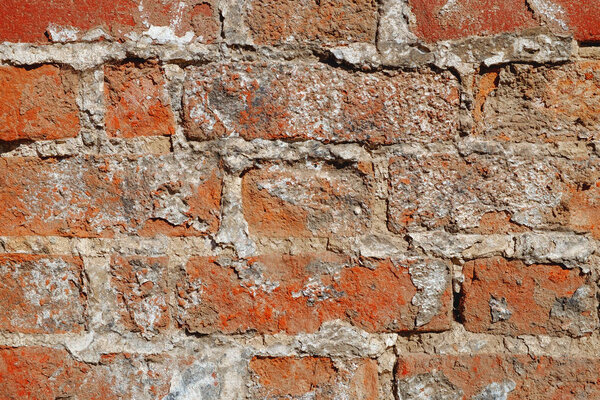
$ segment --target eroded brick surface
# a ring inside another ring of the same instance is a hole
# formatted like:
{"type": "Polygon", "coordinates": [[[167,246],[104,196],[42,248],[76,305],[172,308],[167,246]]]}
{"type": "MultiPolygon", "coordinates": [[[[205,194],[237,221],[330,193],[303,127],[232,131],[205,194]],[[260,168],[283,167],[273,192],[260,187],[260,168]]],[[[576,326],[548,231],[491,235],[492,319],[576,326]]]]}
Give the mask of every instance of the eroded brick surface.
{"type": "Polygon", "coordinates": [[[538,25],[527,5],[526,0],[512,0],[500,2],[489,0],[480,1],[476,0],[458,0],[454,1],[438,0],[408,0],[416,19],[413,30],[419,37],[427,41],[433,42],[441,40],[458,39],[470,36],[481,36],[509,32],[521,31],[538,25]]]}
{"type": "Polygon", "coordinates": [[[219,20],[215,2],[211,0],[191,0],[177,1],[169,0],[158,2],[147,0],[112,0],[88,1],[55,0],[51,2],[36,0],[24,2],[16,0],[7,0],[0,3],[0,41],[45,43],[50,39],[56,41],[93,40],[99,38],[111,38],[121,40],[146,32],[151,36],[159,39],[171,36],[181,38],[187,41],[194,39],[209,43],[215,40],[219,35],[219,20]]]}
{"type": "Polygon", "coordinates": [[[529,334],[569,335],[578,336],[589,334],[598,326],[596,291],[592,282],[577,269],[565,269],[557,265],[526,265],[520,261],[511,261],[501,258],[492,258],[467,262],[463,268],[465,279],[462,288],[461,315],[468,330],[512,335],[529,334]]]}
{"type": "Polygon", "coordinates": [[[489,226],[490,213],[508,213],[510,219],[496,215],[500,222],[495,232],[517,232],[521,229],[513,224],[531,228],[554,228],[560,226],[579,232],[590,232],[594,235],[598,234],[598,182],[600,172],[598,159],[594,157],[579,161],[556,158],[539,159],[514,157],[508,158],[498,155],[473,154],[463,157],[453,154],[437,154],[429,156],[409,155],[392,159],[390,163],[390,193],[388,213],[389,228],[396,232],[411,230],[444,228],[453,231],[459,230],[492,232],[489,226]]]}
{"type": "Polygon", "coordinates": [[[298,237],[345,235],[355,235],[367,231],[373,211],[370,182],[372,172],[370,164],[365,166],[367,175],[363,176],[360,170],[349,168],[340,170],[326,164],[316,163],[304,166],[298,165],[293,167],[277,164],[267,165],[260,169],[251,170],[244,175],[242,189],[244,216],[248,222],[251,233],[262,236],[277,237],[293,236],[298,237]]]}
{"type": "Polygon", "coordinates": [[[550,399],[554,400],[565,399],[594,398],[600,395],[597,373],[599,367],[597,359],[570,358],[532,357],[528,355],[496,355],[491,354],[474,356],[430,355],[416,355],[400,356],[396,371],[398,398],[414,400],[424,398],[437,399],[504,399],[508,400],[527,399],[535,400],[550,399]]]}
{"type": "Polygon", "coordinates": [[[513,65],[484,74],[478,80],[478,100],[475,107],[476,134],[501,141],[554,142],[584,140],[582,141],[598,140],[600,129],[600,63],[593,61],[584,61],[565,65],[553,67],[541,66],[537,67],[513,65]]]}
{"type": "Polygon", "coordinates": [[[277,45],[289,43],[308,43],[313,42],[325,44],[342,44],[352,42],[374,42],[377,28],[377,2],[373,0],[326,0],[322,1],[306,0],[252,0],[247,2],[245,20],[248,26],[252,40],[256,44],[266,44],[277,45]]]}
{"type": "Polygon", "coordinates": [[[3,311],[0,315],[0,331],[24,333],[55,333],[82,332],[85,328],[87,317],[87,290],[83,273],[83,267],[81,259],[73,257],[15,254],[2,254],[0,258],[0,307],[3,311]]]}
{"type": "Polygon", "coordinates": [[[152,258],[140,257],[127,257],[113,256],[111,262],[111,271],[112,285],[115,290],[122,322],[128,330],[141,332],[146,335],[156,334],[170,327],[170,316],[168,304],[169,293],[167,288],[168,262],[168,257],[156,257],[152,258]]]}
{"type": "Polygon", "coordinates": [[[136,62],[129,62],[124,64],[107,66],[104,71],[105,85],[105,100],[107,107],[105,117],[106,131],[109,136],[129,138],[139,136],[166,135],[172,135],[175,129],[173,113],[171,109],[171,103],[165,85],[164,73],[159,65],[153,62],[140,63],[136,62]]]}
{"type": "Polygon", "coordinates": [[[564,33],[568,32],[573,34],[576,40],[586,43],[596,43],[600,42],[600,15],[597,11],[600,4],[597,0],[582,1],[570,0],[563,0],[539,1],[533,1],[534,8],[543,19],[548,23],[554,26],[558,32],[564,33]]]}
{"type": "Polygon", "coordinates": [[[451,139],[456,134],[459,94],[456,80],[448,74],[434,74],[428,71],[417,72],[361,73],[332,68],[325,65],[238,63],[188,69],[184,100],[186,133],[189,138],[201,140],[238,135],[247,139],[313,139],[329,142],[364,142],[376,144],[388,144],[400,142],[427,142],[451,139]]]}
{"type": "Polygon", "coordinates": [[[328,399],[348,398],[366,400],[372,400],[377,399],[377,364],[375,360],[365,359],[354,360],[343,366],[337,365],[330,358],[316,357],[306,357],[302,358],[292,357],[271,358],[267,357],[255,357],[250,362],[250,368],[253,378],[251,392],[252,398],[270,399],[293,399],[298,400],[307,398],[328,399]]]}
{"type": "Polygon", "coordinates": [[[76,102],[79,89],[79,78],[76,72],[72,70],[51,65],[44,65],[39,67],[29,68],[24,68],[5,66],[0,66],[0,97],[2,101],[0,105],[0,141],[31,140],[44,140],[65,138],[78,136],[79,130],[79,112],[76,102]]]}
{"type": "Polygon", "coordinates": [[[221,189],[221,178],[215,160],[198,156],[169,156],[118,157],[113,158],[95,157],[76,157],[59,160],[54,159],[42,160],[30,158],[0,158],[0,165],[4,173],[0,178],[0,198],[4,206],[4,211],[0,216],[0,235],[48,235],[94,237],[109,237],[118,232],[138,233],[145,236],[153,236],[159,233],[171,235],[200,235],[216,231],[218,226],[221,189]]]}
{"type": "Polygon", "coordinates": [[[288,332],[292,333],[317,331],[324,321],[343,319],[369,332],[408,331],[416,329],[437,330],[447,328],[449,323],[449,308],[452,303],[448,265],[438,260],[420,260],[371,262],[366,266],[360,266],[345,257],[329,253],[301,256],[272,255],[237,261],[224,258],[194,258],[187,265],[177,283],[180,322],[190,331],[203,333],[220,332],[231,333],[252,330],[262,333],[288,332]]]}

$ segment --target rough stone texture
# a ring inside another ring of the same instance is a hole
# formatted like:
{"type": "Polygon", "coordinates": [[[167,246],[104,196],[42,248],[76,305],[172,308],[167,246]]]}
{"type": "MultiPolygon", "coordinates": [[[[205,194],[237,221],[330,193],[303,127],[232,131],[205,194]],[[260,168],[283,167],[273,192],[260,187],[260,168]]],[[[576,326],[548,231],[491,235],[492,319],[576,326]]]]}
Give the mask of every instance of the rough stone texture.
{"type": "Polygon", "coordinates": [[[234,135],[249,139],[259,138],[300,140],[313,139],[335,143],[360,141],[375,144],[388,144],[407,141],[426,142],[449,139],[456,135],[459,93],[456,80],[448,74],[401,72],[366,74],[335,69],[325,65],[244,63],[214,65],[188,69],[184,97],[185,126],[187,135],[190,139],[203,140],[234,135]]]}
{"type": "Polygon", "coordinates": [[[303,256],[270,255],[246,260],[199,258],[191,260],[182,272],[182,276],[178,281],[179,320],[190,331],[204,333],[219,332],[232,333],[252,330],[263,333],[287,332],[292,334],[317,331],[323,322],[341,319],[370,332],[398,332],[418,329],[439,330],[449,326],[449,308],[452,302],[448,266],[432,261],[386,261],[369,263],[369,268],[357,265],[347,258],[332,254],[316,254],[303,256]]]}
{"type": "Polygon", "coordinates": [[[349,398],[363,400],[372,400],[377,399],[377,361],[366,359],[360,359],[351,362],[344,366],[337,365],[331,359],[307,357],[303,358],[286,357],[282,358],[261,358],[253,358],[250,363],[250,368],[253,378],[251,394],[253,398],[270,399],[294,399],[298,400],[308,398],[328,399],[349,398]]]}
{"type": "Polygon", "coordinates": [[[100,157],[77,157],[60,160],[40,160],[29,158],[1,158],[0,163],[5,174],[0,178],[0,197],[5,207],[0,219],[0,233],[6,235],[25,235],[29,234],[92,237],[109,237],[118,232],[138,233],[150,236],[160,233],[172,235],[200,235],[216,231],[218,226],[221,186],[220,171],[205,157],[179,155],[158,157],[154,156],[110,158],[100,157]]]}
{"type": "Polygon", "coordinates": [[[55,139],[73,137],[79,135],[79,112],[76,102],[77,95],[79,91],[79,76],[72,70],[51,65],[44,65],[29,69],[4,66],[0,66],[0,94],[2,101],[0,108],[0,141],[55,139]]]}
{"type": "Polygon", "coordinates": [[[461,317],[467,330],[477,332],[490,332],[508,335],[532,334],[565,335],[580,336],[589,334],[598,326],[598,316],[596,310],[596,288],[578,269],[565,269],[555,265],[526,265],[519,261],[511,261],[501,258],[492,258],[470,261],[465,264],[463,270],[465,281],[462,286],[461,309],[461,317]]]}
{"type": "Polygon", "coordinates": [[[67,42],[80,40],[87,41],[107,39],[123,39],[136,35],[144,34],[157,41],[182,41],[189,42],[194,39],[204,42],[214,41],[219,35],[218,13],[214,1],[194,0],[156,2],[148,0],[104,0],[91,2],[85,1],[56,0],[52,2],[37,0],[23,2],[16,0],[6,0],[0,6],[0,41],[44,43],[48,41],[67,42]]]}
{"type": "Polygon", "coordinates": [[[512,0],[500,2],[489,0],[482,1],[474,0],[408,0],[416,19],[413,29],[417,36],[431,43],[440,40],[457,39],[473,35],[489,35],[523,30],[527,28],[535,27],[537,23],[528,8],[526,0],[512,0]]]}
{"type": "Polygon", "coordinates": [[[572,358],[531,357],[527,355],[508,356],[490,354],[471,356],[442,356],[420,355],[400,356],[397,366],[397,375],[398,397],[403,400],[409,400],[426,398],[435,399],[533,399],[564,399],[593,398],[599,395],[596,372],[598,367],[596,359],[572,358]]]}
{"type": "Polygon", "coordinates": [[[143,63],[129,62],[124,64],[105,67],[104,75],[105,79],[105,101],[107,105],[105,119],[106,130],[109,136],[129,138],[138,136],[171,135],[175,132],[175,123],[173,113],[170,106],[170,100],[166,91],[164,73],[156,63],[143,63]]]}
{"type": "Polygon", "coordinates": [[[371,188],[369,184],[372,179],[372,168],[371,164],[361,165],[356,169],[348,168],[344,170],[325,164],[316,164],[290,167],[277,164],[267,165],[260,169],[251,170],[244,175],[242,183],[242,201],[245,218],[248,222],[250,233],[254,235],[282,237],[332,236],[336,235],[353,236],[367,231],[373,213],[371,188]]]}
{"type": "Polygon", "coordinates": [[[1,254],[0,259],[0,307],[3,311],[0,317],[0,331],[24,333],[55,333],[80,332],[85,329],[87,317],[87,291],[83,275],[83,267],[81,259],[72,257],[14,254],[1,254]]]}

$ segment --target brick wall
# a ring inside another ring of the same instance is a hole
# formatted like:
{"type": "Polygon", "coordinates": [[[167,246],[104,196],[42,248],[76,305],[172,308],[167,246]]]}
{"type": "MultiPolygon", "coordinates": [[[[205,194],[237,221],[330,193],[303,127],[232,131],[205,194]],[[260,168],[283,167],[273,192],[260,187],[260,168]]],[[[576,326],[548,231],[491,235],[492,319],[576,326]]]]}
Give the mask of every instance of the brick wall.
{"type": "Polygon", "coordinates": [[[158,0],[3,0],[0,13],[0,400],[17,399],[277,399],[488,400],[600,398],[600,324],[598,316],[600,246],[600,46],[600,1],[561,0],[158,0]]]}

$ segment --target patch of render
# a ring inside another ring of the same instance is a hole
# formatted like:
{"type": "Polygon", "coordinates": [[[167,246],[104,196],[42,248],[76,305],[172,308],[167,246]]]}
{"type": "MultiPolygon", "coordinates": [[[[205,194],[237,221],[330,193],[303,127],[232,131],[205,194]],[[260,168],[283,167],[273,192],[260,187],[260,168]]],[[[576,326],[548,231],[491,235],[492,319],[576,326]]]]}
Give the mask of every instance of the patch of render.
{"type": "Polygon", "coordinates": [[[347,46],[342,46],[330,49],[330,51],[338,63],[361,68],[364,69],[371,69],[378,68],[381,64],[380,57],[376,47],[369,43],[352,43],[347,46]]]}
{"type": "Polygon", "coordinates": [[[239,260],[241,261],[232,260],[227,257],[221,257],[216,260],[217,264],[223,267],[234,269],[239,279],[241,280],[240,285],[241,286],[247,289],[255,296],[258,291],[269,294],[271,293],[280,286],[279,282],[265,279],[265,274],[266,266],[259,261],[250,263],[246,260],[239,260]]]}
{"type": "Polygon", "coordinates": [[[548,22],[556,25],[560,27],[564,31],[569,31],[569,27],[566,21],[567,17],[566,13],[563,8],[559,5],[550,0],[527,0],[527,4],[533,9],[535,13],[540,15],[544,19],[548,22]]]}
{"type": "Polygon", "coordinates": [[[464,234],[452,234],[445,231],[432,231],[428,232],[409,233],[410,242],[412,246],[422,250],[427,254],[439,257],[448,258],[454,258],[468,260],[478,258],[482,258],[500,255],[507,257],[513,257],[515,250],[514,238],[510,235],[486,235],[464,234]]]}
{"type": "Polygon", "coordinates": [[[226,175],[223,180],[222,207],[221,221],[218,233],[215,237],[216,242],[223,245],[229,245],[233,247],[239,257],[243,258],[255,255],[257,249],[256,245],[249,236],[249,228],[244,216],[242,202],[242,177],[226,175]]]}
{"type": "Polygon", "coordinates": [[[521,259],[528,264],[539,263],[559,263],[571,268],[580,267],[585,274],[590,271],[590,267],[586,264],[596,249],[595,242],[585,236],[573,234],[556,232],[549,232],[547,233],[526,233],[516,236],[515,257],[521,259]]]}
{"type": "Polygon", "coordinates": [[[494,382],[486,386],[483,391],[473,397],[472,400],[507,400],[509,393],[513,391],[516,387],[516,383],[511,380],[505,380],[500,383],[494,382]]]}
{"type": "Polygon", "coordinates": [[[512,312],[508,306],[506,299],[504,297],[496,299],[493,295],[490,298],[489,303],[490,311],[492,319],[492,323],[509,320],[512,315],[512,312]]]}
{"type": "Polygon", "coordinates": [[[67,42],[72,42],[77,40],[80,32],[77,28],[70,26],[62,26],[54,23],[50,23],[47,28],[47,32],[51,41],[64,43],[67,42]]]}
{"type": "Polygon", "coordinates": [[[598,318],[583,317],[583,314],[591,310],[595,310],[593,289],[589,286],[582,286],[577,289],[571,297],[567,297],[557,298],[550,312],[550,317],[560,319],[558,320],[567,322],[562,323],[562,328],[575,336],[580,336],[592,333],[598,325],[598,318]]]}
{"type": "Polygon", "coordinates": [[[416,36],[410,31],[410,25],[415,23],[416,19],[412,13],[406,0],[384,0],[380,2],[379,11],[379,20],[377,36],[377,46],[379,51],[383,53],[390,53],[409,44],[416,42],[416,36]]]}
{"type": "Polygon", "coordinates": [[[396,383],[398,400],[459,400],[463,399],[463,391],[457,387],[440,371],[431,371],[433,372],[422,374],[418,374],[405,379],[399,379],[396,383]]]}
{"type": "Polygon", "coordinates": [[[219,377],[216,371],[216,365],[212,362],[205,362],[197,361],[183,371],[176,370],[172,379],[171,378],[170,393],[162,400],[206,400],[219,399],[221,391],[219,377]]]}
{"type": "Polygon", "coordinates": [[[222,34],[224,37],[226,43],[230,45],[252,45],[253,42],[244,18],[247,12],[247,9],[252,7],[252,3],[248,1],[232,0],[220,0],[218,5],[221,19],[222,19],[222,34]]]}
{"type": "Polygon", "coordinates": [[[409,272],[412,281],[417,289],[417,293],[412,297],[412,304],[420,308],[416,317],[415,324],[418,328],[430,322],[439,313],[442,306],[441,297],[444,292],[447,288],[450,282],[450,274],[448,265],[441,261],[437,260],[418,262],[409,266],[409,272]]]}

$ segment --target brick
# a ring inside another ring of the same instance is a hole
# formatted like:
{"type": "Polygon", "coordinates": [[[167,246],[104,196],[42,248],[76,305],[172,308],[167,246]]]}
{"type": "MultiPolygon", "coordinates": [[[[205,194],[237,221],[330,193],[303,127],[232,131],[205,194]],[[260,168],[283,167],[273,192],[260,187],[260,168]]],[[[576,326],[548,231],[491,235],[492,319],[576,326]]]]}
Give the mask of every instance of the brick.
{"type": "Polygon", "coordinates": [[[171,35],[189,40],[195,39],[205,43],[210,43],[219,37],[220,26],[215,2],[211,0],[193,0],[156,2],[148,0],[103,0],[89,1],[55,0],[51,2],[40,0],[32,0],[25,2],[17,0],[5,0],[0,5],[0,41],[45,43],[50,39],[57,41],[70,41],[87,39],[86,34],[96,29],[102,29],[105,33],[102,37],[108,36],[120,40],[145,32],[161,40],[160,32],[164,38],[171,35]]]}
{"type": "Polygon", "coordinates": [[[598,320],[595,287],[578,269],[566,269],[557,265],[526,265],[520,261],[515,260],[511,261],[498,257],[467,262],[463,268],[464,280],[460,305],[462,318],[465,328],[470,331],[509,335],[534,334],[583,336],[595,330],[598,325],[598,320]]]}
{"type": "Polygon", "coordinates": [[[534,1],[534,8],[542,18],[552,25],[558,27],[557,31],[564,34],[566,30],[574,34],[574,38],[579,41],[585,43],[595,43],[600,42],[600,17],[598,10],[600,3],[598,0],[579,1],[571,0],[553,0],[544,2],[534,1]]]}
{"type": "Polygon", "coordinates": [[[118,307],[123,325],[129,330],[135,332],[140,332],[145,335],[152,335],[165,331],[170,325],[170,315],[168,305],[167,275],[168,257],[131,257],[111,256],[111,282],[116,294],[118,307]]]}
{"type": "Polygon", "coordinates": [[[404,355],[399,358],[396,371],[398,397],[404,400],[429,399],[471,399],[475,400],[492,399],[526,399],[533,400],[586,399],[599,398],[600,388],[597,372],[600,367],[598,359],[535,357],[528,355],[496,355],[490,354],[470,356],[466,355],[422,355],[404,355]]]}
{"type": "Polygon", "coordinates": [[[81,259],[75,257],[15,254],[2,254],[0,258],[0,307],[3,311],[0,316],[0,331],[15,333],[55,333],[82,332],[86,327],[87,290],[83,274],[83,265],[81,259]]]}
{"type": "Polygon", "coordinates": [[[112,137],[119,137],[130,138],[140,136],[165,135],[172,135],[175,130],[175,123],[170,101],[165,85],[164,72],[156,62],[133,62],[117,65],[109,65],[104,68],[105,74],[105,98],[106,108],[105,121],[107,134],[112,137]]]}
{"type": "Polygon", "coordinates": [[[361,141],[373,144],[389,144],[403,142],[428,142],[452,139],[457,132],[459,96],[457,79],[446,73],[434,74],[430,71],[408,72],[365,73],[335,68],[322,64],[292,64],[235,63],[188,68],[184,92],[184,123],[187,136],[198,141],[237,135],[249,140],[257,138],[299,140],[311,139],[336,143],[361,141]]]}
{"type": "Polygon", "coordinates": [[[338,170],[325,164],[315,164],[311,166],[298,166],[289,167],[277,164],[272,164],[260,169],[251,170],[244,175],[242,183],[242,195],[243,211],[251,233],[255,235],[274,237],[309,237],[313,236],[328,237],[336,235],[357,235],[367,231],[373,214],[371,192],[369,184],[371,176],[361,176],[360,172],[351,168],[338,170]]]}
{"type": "Polygon", "coordinates": [[[434,153],[427,155],[407,155],[390,159],[390,190],[388,208],[388,227],[396,233],[426,229],[445,229],[451,231],[494,233],[518,232],[525,228],[554,229],[558,227],[579,232],[589,232],[598,236],[598,198],[600,191],[600,164],[595,156],[585,160],[568,160],[560,158],[504,157],[500,155],[474,154],[463,157],[449,153],[434,153]]]}
{"type": "Polygon", "coordinates": [[[377,29],[377,2],[373,0],[325,0],[316,2],[312,0],[252,0],[247,2],[245,20],[253,43],[260,45],[276,45],[302,43],[318,43],[328,45],[336,45],[357,42],[365,42],[374,43],[377,29]]]}
{"type": "Polygon", "coordinates": [[[188,385],[196,385],[207,394],[213,394],[214,380],[209,376],[198,376],[200,371],[189,370],[190,359],[184,358],[176,358],[164,355],[103,354],[98,363],[90,364],[75,360],[66,350],[37,346],[17,348],[0,347],[0,399],[23,399],[52,400],[62,398],[74,398],[84,400],[150,399],[163,398],[169,393],[172,376],[177,373],[188,374],[196,372],[195,376],[190,377],[188,385]]]}
{"type": "Polygon", "coordinates": [[[111,237],[116,233],[136,233],[146,236],[153,236],[159,233],[176,236],[201,235],[217,232],[220,216],[221,174],[216,160],[196,155],[178,155],[150,156],[131,157],[105,157],[79,156],[66,159],[2,158],[0,164],[3,174],[0,178],[0,197],[5,211],[0,216],[0,234],[12,236],[19,235],[51,235],[85,237],[111,237]]]}
{"type": "Polygon", "coordinates": [[[584,140],[582,141],[600,140],[600,61],[584,61],[552,67],[513,65],[485,73],[479,77],[476,92],[477,99],[475,107],[476,135],[502,141],[551,142],[584,140]]]}
{"type": "Polygon", "coordinates": [[[377,388],[378,384],[377,361],[368,359],[357,359],[341,367],[339,362],[335,364],[331,359],[322,357],[282,357],[278,358],[260,357],[255,357],[250,362],[249,368],[253,377],[250,392],[251,397],[268,400],[281,399],[294,399],[299,400],[308,398],[329,399],[349,398],[358,400],[377,399],[377,388]]]}
{"type": "Polygon", "coordinates": [[[33,68],[24,68],[5,66],[0,66],[0,97],[2,101],[0,105],[0,141],[31,140],[47,140],[74,137],[79,134],[79,113],[76,101],[78,94],[79,78],[76,72],[67,68],[62,68],[52,65],[44,65],[33,68]]]}
{"type": "Polygon", "coordinates": [[[449,310],[452,305],[449,272],[447,264],[434,260],[381,261],[369,263],[370,268],[358,265],[347,258],[330,253],[299,256],[272,255],[240,260],[218,259],[204,257],[194,258],[186,265],[177,281],[178,307],[178,322],[189,331],[203,333],[236,333],[250,331],[261,333],[285,332],[291,334],[317,331],[324,322],[341,319],[369,332],[400,332],[418,330],[446,330],[450,324],[449,310]]]}
{"type": "Polygon", "coordinates": [[[527,5],[526,0],[512,0],[500,2],[492,0],[460,0],[456,1],[436,0],[408,0],[409,4],[416,19],[412,27],[413,32],[420,38],[430,42],[434,42],[442,40],[458,39],[470,36],[482,36],[510,32],[515,32],[534,27],[538,25],[527,5]]]}

